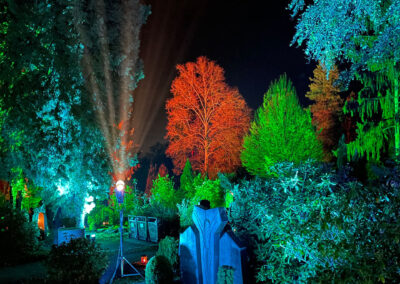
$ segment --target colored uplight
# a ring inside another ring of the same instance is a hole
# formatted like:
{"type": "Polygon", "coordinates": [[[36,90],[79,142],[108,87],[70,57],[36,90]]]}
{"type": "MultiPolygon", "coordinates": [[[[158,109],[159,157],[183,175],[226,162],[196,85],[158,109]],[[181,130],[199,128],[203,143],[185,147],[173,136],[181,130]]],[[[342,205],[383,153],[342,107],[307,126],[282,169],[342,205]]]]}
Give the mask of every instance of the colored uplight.
{"type": "Polygon", "coordinates": [[[121,180],[119,180],[118,182],[117,180],[116,187],[118,191],[123,191],[125,187],[125,183],[121,180]]]}
{"type": "Polygon", "coordinates": [[[141,263],[145,265],[148,263],[148,258],[145,254],[144,256],[141,256],[141,263]]]}

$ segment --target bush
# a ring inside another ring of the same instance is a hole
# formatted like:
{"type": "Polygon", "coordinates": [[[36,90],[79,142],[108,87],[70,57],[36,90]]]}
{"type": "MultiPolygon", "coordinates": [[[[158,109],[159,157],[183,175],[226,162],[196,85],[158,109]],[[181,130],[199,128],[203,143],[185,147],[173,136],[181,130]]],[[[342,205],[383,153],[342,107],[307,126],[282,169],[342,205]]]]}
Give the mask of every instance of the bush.
{"type": "Polygon", "coordinates": [[[193,220],[192,217],[194,205],[190,203],[190,201],[186,199],[184,199],[181,204],[177,204],[179,218],[180,220],[180,227],[184,229],[192,225],[193,224],[193,220]]]}
{"type": "Polygon", "coordinates": [[[97,283],[107,265],[106,256],[95,242],[82,238],[72,240],[68,243],[64,243],[59,246],[53,246],[46,262],[48,270],[48,277],[51,282],[64,283],[97,283]]]}
{"type": "Polygon", "coordinates": [[[234,282],[234,268],[229,266],[221,266],[218,268],[217,279],[217,284],[233,284],[234,282]]]}
{"type": "Polygon", "coordinates": [[[210,202],[211,208],[221,207],[225,207],[225,194],[224,190],[220,185],[220,180],[218,179],[214,180],[204,179],[201,178],[200,173],[195,179],[194,183],[195,189],[195,193],[193,198],[191,202],[193,205],[197,205],[201,200],[209,200],[210,202]]]}
{"type": "Polygon", "coordinates": [[[179,245],[179,240],[176,239],[170,236],[167,236],[159,242],[159,247],[157,252],[156,255],[161,255],[167,258],[172,267],[173,270],[176,271],[178,267],[179,263],[179,257],[178,253],[179,245]]]}
{"type": "Polygon", "coordinates": [[[28,223],[28,217],[25,212],[17,209],[14,209],[10,203],[5,201],[0,201],[0,266],[10,265],[23,262],[28,260],[35,256],[39,248],[39,244],[38,240],[39,236],[39,230],[36,222],[28,223]]]}
{"type": "Polygon", "coordinates": [[[170,262],[168,260],[165,256],[160,255],[156,255],[150,259],[146,267],[145,274],[145,276],[146,284],[169,284],[173,282],[173,274],[170,262]]]}
{"type": "Polygon", "coordinates": [[[153,181],[152,194],[152,199],[159,203],[163,206],[167,208],[176,208],[176,204],[179,202],[178,193],[174,188],[174,184],[172,180],[171,180],[167,174],[164,178],[159,175],[157,179],[153,181]]]}
{"type": "Polygon", "coordinates": [[[398,269],[400,250],[398,233],[400,229],[400,188],[399,171],[393,173],[396,181],[391,182],[389,175],[385,173],[385,179],[374,185],[363,186],[355,181],[341,177],[320,164],[307,162],[298,166],[288,163],[275,164],[274,169],[278,177],[265,180],[256,179],[251,181],[243,181],[241,185],[233,188],[234,198],[229,215],[230,222],[239,235],[247,240],[256,274],[256,280],[260,282],[271,281],[284,283],[319,282],[370,283],[385,282],[397,282],[400,277],[398,269]]]}

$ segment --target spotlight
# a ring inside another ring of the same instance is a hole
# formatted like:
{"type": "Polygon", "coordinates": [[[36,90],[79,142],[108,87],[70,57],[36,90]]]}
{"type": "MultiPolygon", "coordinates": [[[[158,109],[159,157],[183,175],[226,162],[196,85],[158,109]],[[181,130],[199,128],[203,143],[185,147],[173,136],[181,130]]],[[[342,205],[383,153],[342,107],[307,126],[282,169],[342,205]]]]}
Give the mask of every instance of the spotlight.
{"type": "Polygon", "coordinates": [[[122,180],[118,180],[116,184],[116,196],[119,204],[122,204],[124,200],[124,194],[125,184],[122,180]]]}

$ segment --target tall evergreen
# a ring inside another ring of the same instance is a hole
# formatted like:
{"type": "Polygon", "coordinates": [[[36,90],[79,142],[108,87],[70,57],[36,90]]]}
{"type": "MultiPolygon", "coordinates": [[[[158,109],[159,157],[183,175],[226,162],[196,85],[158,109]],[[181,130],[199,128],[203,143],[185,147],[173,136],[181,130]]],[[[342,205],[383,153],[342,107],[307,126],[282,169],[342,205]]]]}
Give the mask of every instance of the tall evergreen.
{"type": "Polygon", "coordinates": [[[318,160],[322,159],[323,153],[321,144],[317,139],[314,128],[311,122],[311,116],[309,111],[303,109],[300,105],[294,88],[291,82],[286,75],[282,75],[277,81],[273,82],[264,97],[263,105],[256,112],[254,121],[252,122],[249,135],[244,138],[244,149],[241,155],[242,162],[246,169],[252,174],[264,177],[269,175],[270,167],[278,162],[288,161],[297,163],[312,158],[318,160]]]}

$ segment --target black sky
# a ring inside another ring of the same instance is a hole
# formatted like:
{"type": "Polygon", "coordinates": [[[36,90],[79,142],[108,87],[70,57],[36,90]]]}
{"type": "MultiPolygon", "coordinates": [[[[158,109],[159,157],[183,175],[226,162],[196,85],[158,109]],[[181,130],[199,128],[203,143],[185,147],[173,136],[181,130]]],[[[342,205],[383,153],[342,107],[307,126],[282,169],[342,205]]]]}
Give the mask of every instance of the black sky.
{"type": "Polygon", "coordinates": [[[195,61],[198,56],[205,56],[215,61],[225,69],[225,74],[228,85],[237,87],[250,107],[254,110],[261,105],[263,96],[271,82],[285,72],[293,82],[298,93],[301,102],[304,106],[307,102],[304,96],[308,89],[309,79],[315,66],[314,62],[310,64],[306,60],[302,49],[290,45],[295,29],[295,22],[290,17],[289,13],[286,9],[287,1],[281,0],[270,1],[234,0],[227,1],[219,0],[210,1],[180,0],[149,0],[144,1],[152,6],[152,13],[142,30],[141,56],[144,62],[145,78],[139,84],[138,91],[138,107],[141,111],[136,127],[141,138],[141,148],[145,151],[153,144],[162,140],[165,133],[166,118],[165,109],[165,100],[171,96],[169,90],[172,80],[176,76],[175,65],[191,61],[195,61]]]}

